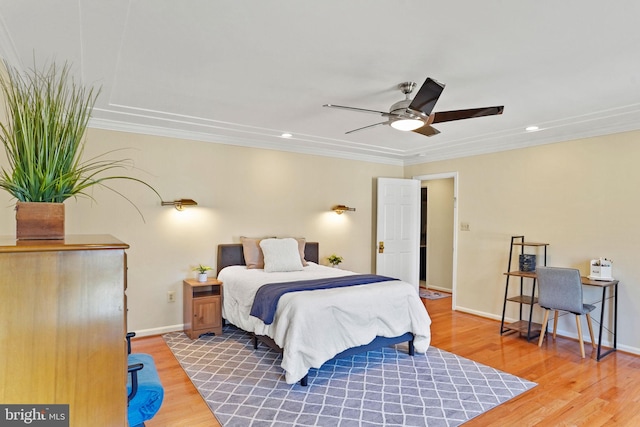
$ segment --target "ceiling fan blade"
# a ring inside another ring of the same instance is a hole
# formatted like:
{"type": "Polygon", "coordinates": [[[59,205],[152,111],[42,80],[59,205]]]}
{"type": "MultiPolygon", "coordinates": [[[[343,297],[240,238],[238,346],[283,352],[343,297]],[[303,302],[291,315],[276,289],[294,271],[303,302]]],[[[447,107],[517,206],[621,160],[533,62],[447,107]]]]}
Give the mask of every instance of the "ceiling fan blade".
{"type": "Polygon", "coordinates": [[[496,106],[492,107],[478,108],[473,109],[457,110],[438,112],[434,113],[434,118],[432,123],[439,123],[471,118],[502,114],[504,106],[496,106]]]}
{"type": "Polygon", "coordinates": [[[388,121],[382,122],[370,125],[352,130],[345,132],[345,134],[349,134],[374,127],[381,125],[391,124],[391,120],[388,121]]]}
{"type": "Polygon", "coordinates": [[[421,134],[428,137],[431,136],[436,135],[440,133],[437,129],[429,125],[425,125],[412,131],[421,134]]]}
{"type": "Polygon", "coordinates": [[[387,112],[372,110],[353,107],[344,106],[332,104],[324,104],[323,107],[325,107],[341,109],[359,112],[372,113],[381,115],[385,116],[389,116],[389,113],[387,112]]]}
{"type": "Polygon", "coordinates": [[[430,114],[444,89],[444,85],[430,78],[427,79],[411,102],[409,108],[415,111],[419,111],[428,116],[430,114]]]}

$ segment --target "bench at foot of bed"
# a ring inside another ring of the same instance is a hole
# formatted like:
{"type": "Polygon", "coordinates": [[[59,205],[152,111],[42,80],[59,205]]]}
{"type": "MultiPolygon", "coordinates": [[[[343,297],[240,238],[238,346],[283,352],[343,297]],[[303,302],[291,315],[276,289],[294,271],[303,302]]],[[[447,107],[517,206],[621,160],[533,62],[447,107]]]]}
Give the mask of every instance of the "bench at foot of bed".
{"type": "MultiPolygon", "coordinates": [[[[406,334],[391,338],[379,336],[368,344],[350,348],[336,355],[332,360],[333,360],[367,352],[384,347],[404,342],[408,342],[408,353],[410,356],[414,356],[414,335],[408,331],[406,334]]],[[[254,349],[257,349],[259,341],[262,342],[269,347],[281,353],[284,351],[269,337],[260,335],[260,336],[253,334],[254,349]]],[[[308,374],[306,374],[300,381],[301,386],[307,386],[308,382],[308,374]]]]}

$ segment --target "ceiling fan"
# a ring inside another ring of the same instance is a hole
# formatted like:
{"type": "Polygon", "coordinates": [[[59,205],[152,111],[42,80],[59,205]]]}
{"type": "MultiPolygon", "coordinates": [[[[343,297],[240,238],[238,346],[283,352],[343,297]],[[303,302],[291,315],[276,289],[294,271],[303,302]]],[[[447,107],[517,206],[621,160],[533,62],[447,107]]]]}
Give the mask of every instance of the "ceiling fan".
{"type": "Polygon", "coordinates": [[[412,131],[427,136],[431,136],[441,133],[430,124],[486,116],[502,114],[504,106],[499,106],[437,112],[433,113],[432,111],[441,94],[446,86],[428,77],[413,99],[408,98],[417,84],[413,82],[400,83],[398,87],[405,96],[404,100],[394,103],[387,112],[330,104],[322,105],[325,107],[343,109],[353,111],[378,114],[388,119],[385,121],[345,132],[348,134],[381,125],[389,125],[399,130],[406,131],[412,131]]]}

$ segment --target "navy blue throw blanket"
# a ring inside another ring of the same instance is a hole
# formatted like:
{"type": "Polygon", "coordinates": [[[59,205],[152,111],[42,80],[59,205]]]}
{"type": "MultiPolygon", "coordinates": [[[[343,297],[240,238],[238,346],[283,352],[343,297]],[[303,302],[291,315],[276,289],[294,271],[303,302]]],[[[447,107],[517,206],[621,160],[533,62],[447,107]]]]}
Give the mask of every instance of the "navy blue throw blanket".
{"type": "Polygon", "coordinates": [[[362,274],[328,278],[289,282],[274,283],[262,285],[258,290],[255,297],[250,314],[261,319],[266,324],[270,324],[273,322],[278,302],[281,296],[290,292],[325,289],[350,286],[374,283],[393,280],[398,280],[396,279],[384,276],[369,274],[362,274]]]}

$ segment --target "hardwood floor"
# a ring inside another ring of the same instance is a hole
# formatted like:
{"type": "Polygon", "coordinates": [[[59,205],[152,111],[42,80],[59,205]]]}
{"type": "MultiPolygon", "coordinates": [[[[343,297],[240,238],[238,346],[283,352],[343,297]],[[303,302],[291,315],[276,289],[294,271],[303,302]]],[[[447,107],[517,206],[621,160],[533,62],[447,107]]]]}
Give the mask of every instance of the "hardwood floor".
{"type": "Polygon", "coordinates": [[[159,376],[165,390],[165,395],[161,408],[154,418],[145,422],[146,427],[217,427],[221,424],[216,420],[212,412],[179,364],[177,360],[160,335],[151,337],[136,338],[132,339],[132,352],[147,353],[153,355],[159,376]]]}
{"type": "MultiPolygon", "coordinates": [[[[446,298],[438,300],[423,300],[432,318],[432,345],[487,365],[538,383],[535,388],[468,422],[464,426],[530,426],[587,425],[591,427],[607,425],[640,426],[640,357],[620,352],[612,353],[597,363],[591,345],[585,345],[587,359],[582,359],[577,341],[559,337],[556,341],[545,339],[542,349],[515,335],[500,336],[498,322],[450,310],[451,299],[446,298]]],[[[133,352],[145,352],[153,355],[166,393],[163,405],[156,417],[146,423],[147,427],[220,426],[160,336],[133,339],[133,352]]]]}

